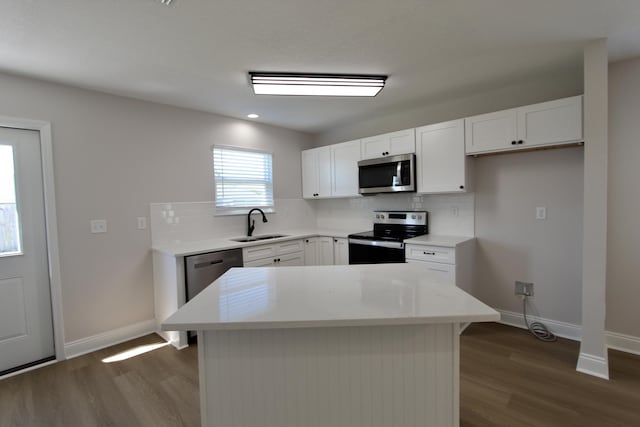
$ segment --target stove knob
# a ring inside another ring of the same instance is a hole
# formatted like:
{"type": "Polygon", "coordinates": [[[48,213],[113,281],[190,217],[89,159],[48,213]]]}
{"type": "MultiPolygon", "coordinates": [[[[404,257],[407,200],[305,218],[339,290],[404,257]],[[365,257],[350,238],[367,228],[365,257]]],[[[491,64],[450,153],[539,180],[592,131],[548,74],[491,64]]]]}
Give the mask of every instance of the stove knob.
{"type": "Polygon", "coordinates": [[[380,219],[384,219],[386,217],[384,215],[380,215],[380,219]]]}
{"type": "Polygon", "coordinates": [[[376,217],[376,219],[379,219],[380,217],[381,216],[377,214],[376,217]]]}
{"type": "Polygon", "coordinates": [[[418,215],[418,219],[422,219],[422,215],[418,215]]]}
{"type": "Polygon", "coordinates": [[[416,219],[416,215],[412,215],[411,218],[415,220],[416,219]]]}

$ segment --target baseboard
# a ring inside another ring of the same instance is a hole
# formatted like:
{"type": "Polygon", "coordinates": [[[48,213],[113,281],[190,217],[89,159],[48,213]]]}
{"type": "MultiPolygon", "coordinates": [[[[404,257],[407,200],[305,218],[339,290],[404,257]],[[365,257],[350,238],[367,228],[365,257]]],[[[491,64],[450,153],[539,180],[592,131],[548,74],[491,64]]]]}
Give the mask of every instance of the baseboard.
{"type": "Polygon", "coordinates": [[[584,353],[580,353],[576,369],[579,372],[609,380],[608,362],[605,358],[584,353]]]}
{"type": "MultiPolygon", "coordinates": [[[[529,323],[536,321],[545,324],[556,336],[569,339],[576,341],[581,341],[582,334],[581,331],[581,327],[582,326],[559,321],[528,315],[527,316],[529,323]]],[[[519,328],[526,329],[526,326],[523,315],[519,313],[503,310],[496,309],[501,315],[501,319],[499,322],[507,325],[514,326],[519,328]]]]}
{"type": "Polygon", "coordinates": [[[640,355],[640,338],[632,336],[611,332],[605,332],[607,346],[608,348],[626,352],[638,355],[640,355]]]}
{"type": "Polygon", "coordinates": [[[65,354],[68,359],[76,357],[101,349],[152,333],[156,332],[156,319],[152,319],[131,325],[74,341],[65,344],[65,354]]]}

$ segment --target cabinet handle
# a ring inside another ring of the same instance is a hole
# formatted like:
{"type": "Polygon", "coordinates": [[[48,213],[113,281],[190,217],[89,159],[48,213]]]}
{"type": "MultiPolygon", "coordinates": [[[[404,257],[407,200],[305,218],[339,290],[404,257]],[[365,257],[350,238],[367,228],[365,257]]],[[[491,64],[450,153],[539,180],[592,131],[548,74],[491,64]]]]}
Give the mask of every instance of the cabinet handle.
{"type": "Polygon", "coordinates": [[[334,243],[337,243],[338,242],[337,239],[334,239],[334,243]]]}
{"type": "Polygon", "coordinates": [[[460,189],[464,189],[464,185],[460,185],[459,187],[460,189]]]}
{"type": "Polygon", "coordinates": [[[423,254],[428,255],[435,255],[435,252],[425,252],[427,251],[423,252],[423,254]]]}
{"type": "Polygon", "coordinates": [[[518,143],[519,144],[523,144],[524,141],[523,140],[519,140],[518,143]]]}
{"type": "Polygon", "coordinates": [[[510,142],[512,143],[510,144],[515,145],[516,143],[516,141],[514,140],[510,142]]]}

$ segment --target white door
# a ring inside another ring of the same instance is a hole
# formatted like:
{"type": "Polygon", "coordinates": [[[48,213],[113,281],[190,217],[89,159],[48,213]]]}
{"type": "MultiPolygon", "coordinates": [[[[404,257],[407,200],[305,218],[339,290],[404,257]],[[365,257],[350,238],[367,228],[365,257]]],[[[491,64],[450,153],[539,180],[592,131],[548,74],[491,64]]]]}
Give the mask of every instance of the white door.
{"type": "Polygon", "coordinates": [[[53,327],[46,238],[42,166],[39,135],[37,131],[14,129],[0,127],[0,375],[18,367],[54,357],[53,327]]]}
{"type": "Polygon", "coordinates": [[[358,196],[358,161],[360,160],[361,148],[360,140],[336,144],[331,146],[331,160],[333,168],[332,187],[332,197],[347,197],[358,196]]]}

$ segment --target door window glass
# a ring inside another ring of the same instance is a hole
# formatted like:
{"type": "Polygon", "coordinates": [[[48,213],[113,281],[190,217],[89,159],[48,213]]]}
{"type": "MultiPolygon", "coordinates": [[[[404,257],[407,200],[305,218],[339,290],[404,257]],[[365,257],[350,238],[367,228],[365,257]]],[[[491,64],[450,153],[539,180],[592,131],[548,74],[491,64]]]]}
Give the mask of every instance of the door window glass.
{"type": "Polygon", "coordinates": [[[21,253],[21,244],[17,205],[16,200],[15,174],[14,171],[14,154],[12,145],[0,145],[0,256],[14,255],[21,253]]]}

